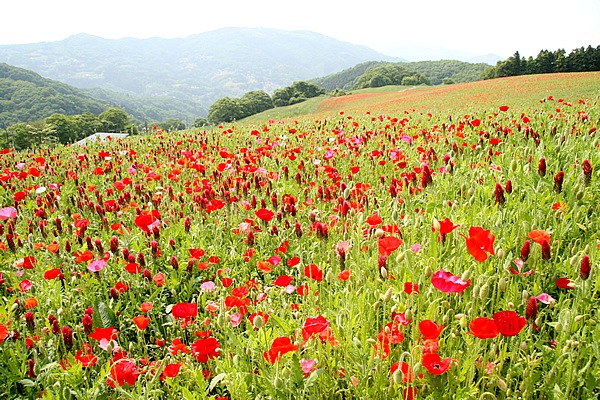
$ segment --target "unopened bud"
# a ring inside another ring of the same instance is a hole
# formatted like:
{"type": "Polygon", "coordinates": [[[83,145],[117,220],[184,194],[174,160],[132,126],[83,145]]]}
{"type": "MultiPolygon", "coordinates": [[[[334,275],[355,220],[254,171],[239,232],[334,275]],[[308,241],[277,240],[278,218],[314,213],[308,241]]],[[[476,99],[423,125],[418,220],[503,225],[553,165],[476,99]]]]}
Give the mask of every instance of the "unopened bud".
{"type": "Polygon", "coordinates": [[[389,287],[385,293],[383,297],[383,301],[385,302],[389,302],[391,300],[393,292],[392,287],[389,287]]]}

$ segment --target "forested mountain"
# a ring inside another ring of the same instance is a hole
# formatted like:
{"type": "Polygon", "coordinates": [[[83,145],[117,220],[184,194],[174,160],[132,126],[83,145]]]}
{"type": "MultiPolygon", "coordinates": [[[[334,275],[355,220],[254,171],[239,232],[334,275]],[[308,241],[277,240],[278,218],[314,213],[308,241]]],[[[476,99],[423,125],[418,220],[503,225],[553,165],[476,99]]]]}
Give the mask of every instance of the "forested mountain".
{"type": "Polygon", "coordinates": [[[327,75],[369,60],[398,61],[368,48],[344,42],[312,32],[302,31],[287,31],[257,28],[226,28],[178,39],[131,39],[110,40],[84,34],[73,36],[62,41],[20,45],[0,45],[0,61],[35,71],[45,77],[58,80],[82,88],[94,87],[148,97],[165,96],[197,103],[204,113],[216,99],[226,96],[240,96],[248,91],[261,90],[271,93],[276,89],[298,81],[327,75]]]}
{"type": "Polygon", "coordinates": [[[31,71],[0,63],[0,129],[18,122],[39,120],[56,113],[70,115],[81,114],[87,112],[99,114],[109,107],[109,103],[95,99],[85,94],[80,90],[63,83],[44,78],[31,71]]]}
{"type": "Polygon", "coordinates": [[[490,65],[483,63],[476,64],[454,60],[440,60],[438,61],[402,62],[391,63],[385,62],[371,61],[359,64],[353,67],[322,77],[310,80],[310,82],[323,88],[327,91],[338,89],[349,90],[355,88],[356,83],[363,79],[361,77],[370,71],[382,67],[391,65],[414,71],[426,78],[428,84],[435,85],[446,83],[459,83],[475,81],[482,79],[482,73],[490,65]]]}

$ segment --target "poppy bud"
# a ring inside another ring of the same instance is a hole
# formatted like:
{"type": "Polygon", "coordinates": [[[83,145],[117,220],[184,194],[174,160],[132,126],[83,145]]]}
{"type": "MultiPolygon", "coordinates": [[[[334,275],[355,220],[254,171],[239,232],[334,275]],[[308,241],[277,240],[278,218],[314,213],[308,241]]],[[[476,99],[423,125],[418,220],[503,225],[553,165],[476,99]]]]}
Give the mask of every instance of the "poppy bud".
{"type": "Polygon", "coordinates": [[[526,310],[526,319],[530,321],[534,321],[536,318],[538,310],[537,299],[535,296],[531,296],[528,301],[527,307],[526,310]]]}
{"type": "Polygon", "coordinates": [[[564,172],[562,171],[560,171],[555,175],[554,180],[554,191],[557,193],[561,193],[562,191],[564,176],[564,172]]]}
{"type": "Polygon", "coordinates": [[[546,238],[542,238],[541,242],[542,254],[542,259],[544,260],[548,260],[551,258],[550,245],[547,239],[546,238]]]}
{"type": "Polygon", "coordinates": [[[26,322],[26,323],[28,330],[33,331],[35,328],[35,318],[33,313],[31,312],[26,312],[24,315],[26,322]]]}
{"type": "Polygon", "coordinates": [[[89,335],[93,330],[93,319],[91,315],[87,313],[86,313],[82,319],[82,324],[84,328],[84,333],[89,335]]]}
{"type": "Polygon", "coordinates": [[[587,159],[583,161],[584,184],[586,187],[590,185],[591,181],[593,168],[592,167],[590,162],[587,159]]]}
{"type": "Polygon", "coordinates": [[[531,244],[530,240],[526,240],[521,250],[521,260],[525,261],[528,259],[530,252],[531,248],[531,244]]]}
{"type": "Polygon", "coordinates": [[[68,326],[64,326],[62,329],[63,342],[67,351],[71,350],[73,346],[73,333],[72,329],[68,326]]]}
{"type": "Polygon", "coordinates": [[[33,379],[36,377],[36,373],[34,372],[35,366],[35,362],[33,359],[29,359],[28,362],[28,374],[29,378],[33,379]]]}
{"type": "Polygon", "coordinates": [[[505,187],[505,191],[509,194],[511,194],[513,190],[512,184],[511,180],[508,180],[505,187]]]}
{"type": "Polygon", "coordinates": [[[590,260],[588,255],[585,255],[581,261],[580,274],[581,279],[586,280],[588,279],[590,274],[591,270],[590,260]]]}
{"type": "Polygon", "coordinates": [[[111,253],[115,254],[117,253],[119,244],[119,240],[116,236],[112,236],[109,242],[110,249],[111,253]]]}
{"type": "Polygon", "coordinates": [[[494,194],[495,192],[495,203],[500,205],[501,206],[505,204],[504,190],[502,186],[498,183],[497,183],[495,187],[494,194]]]}
{"type": "Polygon", "coordinates": [[[177,256],[172,256],[170,262],[170,264],[176,271],[179,267],[178,261],[176,257],[177,256]]]}
{"type": "Polygon", "coordinates": [[[143,253],[142,252],[138,252],[137,259],[139,265],[143,267],[146,266],[145,257],[143,253]]]}
{"type": "Polygon", "coordinates": [[[544,177],[546,173],[546,162],[545,158],[541,158],[539,161],[538,170],[538,174],[542,177],[544,177]]]}
{"type": "Polygon", "coordinates": [[[59,320],[54,319],[52,322],[52,333],[56,335],[58,335],[60,332],[60,327],[58,321],[59,320]]]}

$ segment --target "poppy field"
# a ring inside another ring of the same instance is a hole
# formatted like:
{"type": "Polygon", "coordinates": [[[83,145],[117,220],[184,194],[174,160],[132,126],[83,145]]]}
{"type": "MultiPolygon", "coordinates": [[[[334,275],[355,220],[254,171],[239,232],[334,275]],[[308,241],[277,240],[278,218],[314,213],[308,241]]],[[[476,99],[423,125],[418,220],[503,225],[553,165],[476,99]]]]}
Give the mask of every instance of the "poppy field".
{"type": "Polygon", "coordinates": [[[474,101],[467,107],[412,108],[409,101],[383,108],[348,108],[302,117],[176,133],[158,131],[126,139],[26,152],[0,150],[0,397],[59,399],[510,399],[597,398],[600,394],[599,256],[600,250],[600,151],[597,128],[600,120],[598,97],[564,96],[548,93],[534,101],[474,101]]]}

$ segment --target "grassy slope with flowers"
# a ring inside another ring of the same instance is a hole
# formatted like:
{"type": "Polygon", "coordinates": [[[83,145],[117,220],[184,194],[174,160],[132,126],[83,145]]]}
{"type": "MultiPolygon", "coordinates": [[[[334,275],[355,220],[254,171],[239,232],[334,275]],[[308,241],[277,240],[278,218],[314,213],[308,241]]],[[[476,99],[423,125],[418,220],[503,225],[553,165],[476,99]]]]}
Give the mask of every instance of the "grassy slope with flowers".
{"type": "Polygon", "coordinates": [[[415,398],[597,398],[600,381],[598,306],[599,174],[598,138],[600,77],[598,73],[526,77],[327,100],[318,105],[318,113],[294,119],[176,134],[161,133],[115,142],[24,153],[2,152],[0,283],[0,396],[4,398],[415,398]]]}

